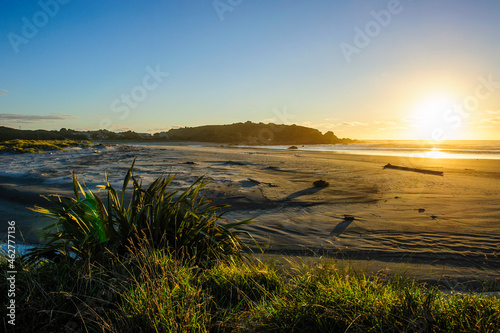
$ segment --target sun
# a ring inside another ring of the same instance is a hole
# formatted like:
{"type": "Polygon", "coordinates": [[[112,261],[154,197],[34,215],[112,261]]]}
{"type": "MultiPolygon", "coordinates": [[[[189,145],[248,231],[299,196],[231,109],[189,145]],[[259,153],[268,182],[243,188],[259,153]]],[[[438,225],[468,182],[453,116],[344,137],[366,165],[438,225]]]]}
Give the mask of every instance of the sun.
{"type": "Polygon", "coordinates": [[[413,136],[415,139],[422,140],[441,141],[443,140],[454,139],[460,136],[459,134],[460,130],[456,123],[451,120],[454,119],[450,116],[453,112],[453,106],[457,103],[452,97],[442,94],[440,95],[433,95],[422,100],[416,104],[409,118],[410,125],[413,130],[413,136]]]}

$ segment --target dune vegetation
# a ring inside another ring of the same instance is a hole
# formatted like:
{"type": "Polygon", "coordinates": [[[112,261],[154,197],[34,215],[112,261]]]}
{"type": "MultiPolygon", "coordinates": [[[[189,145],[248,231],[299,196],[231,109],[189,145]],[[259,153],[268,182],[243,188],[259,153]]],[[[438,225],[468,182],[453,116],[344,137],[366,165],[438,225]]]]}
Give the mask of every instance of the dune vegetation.
{"type": "MultiPolygon", "coordinates": [[[[369,275],[345,266],[333,259],[324,258],[313,265],[298,261],[285,265],[257,260],[250,252],[251,235],[243,234],[237,227],[254,221],[248,220],[232,223],[225,221],[219,207],[214,205],[203,195],[204,180],[199,177],[189,189],[173,191],[168,187],[173,177],[161,177],[145,188],[135,177],[131,166],[118,192],[107,180],[101,187],[107,196],[103,198],[81,185],[74,174],[74,197],[48,196],[48,205],[33,210],[54,217],[55,223],[47,228],[47,243],[31,250],[21,257],[16,257],[16,326],[10,326],[5,320],[1,325],[9,331],[28,332],[346,332],[497,332],[500,328],[500,297],[485,297],[480,294],[445,294],[436,289],[402,276],[369,275]]],[[[0,256],[0,289],[7,290],[9,265],[7,252],[0,256]]],[[[1,305],[4,312],[10,301],[4,291],[1,305]]]]}
{"type": "Polygon", "coordinates": [[[91,143],[88,141],[60,140],[28,140],[14,139],[16,140],[0,141],[0,153],[14,152],[15,153],[39,153],[43,151],[58,150],[63,150],[64,148],[79,147],[88,147],[91,143]]]}

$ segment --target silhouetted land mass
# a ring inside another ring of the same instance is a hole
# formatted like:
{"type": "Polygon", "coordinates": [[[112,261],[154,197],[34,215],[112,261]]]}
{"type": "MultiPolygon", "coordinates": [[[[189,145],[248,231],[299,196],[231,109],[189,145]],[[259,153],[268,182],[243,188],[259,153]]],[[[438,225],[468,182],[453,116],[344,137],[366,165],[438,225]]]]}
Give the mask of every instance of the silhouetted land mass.
{"type": "Polygon", "coordinates": [[[62,129],[59,131],[35,130],[21,130],[0,126],[0,140],[4,141],[9,140],[13,140],[17,139],[24,140],[62,140],[66,139],[81,140],[86,140],[90,137],[78,131],[62,129]]]}
{"type": "Polygon", "coordinates": [[[329,131],[323,135],[319,130],[302,126],[292,125],[283,125],[246,122],[227,125],[213,125],[172,129],[167,132],[169,140],[174,141],[193,141],[223,143],[240,144],[321,144],[325,144],[345,142],[350,142],[350,139],[339,139],[333,132],[329,131]]]}
{"type": "Polygon", "coordinates": [[[256,123],[248,122],[225,125],[212,125],[171,129],[165,132],[156,133],[152,135],[148,133],[138,133],[131,131],[117,133],[104,129],[93,131],[79,131],[63,128],[58,131],[36,130],[26,130],[16,129],[0,126],[0,141],[19,139],[28,140],[101,140],[124,141],[159,141],[174,142],[178,141],[191,142],[203,142],[256,145],[286,145],[348,143],[356,141],[346,138],[340,139],[331,131],[322,134],[319,130],[307,127],[295,125],[285,125],[256,123]]]}

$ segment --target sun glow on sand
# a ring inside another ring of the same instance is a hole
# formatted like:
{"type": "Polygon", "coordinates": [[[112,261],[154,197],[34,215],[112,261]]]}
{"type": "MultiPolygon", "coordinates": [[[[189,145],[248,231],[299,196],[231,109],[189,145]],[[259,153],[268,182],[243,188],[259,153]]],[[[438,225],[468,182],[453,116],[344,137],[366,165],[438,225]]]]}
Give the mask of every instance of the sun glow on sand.
{"type": "Polygon", "coordinates": [[[418,103],[413,110],[412,114],[409,118],[415,139],[420,139],[438,141],[449,139],[460,139],[461,129],[460,131],[461,124],[456,122],[454,117],[452,119],[453,109],[453,105],[457,103],[454,99],[446,95],[435,95],[424,100],[418,103]]]}

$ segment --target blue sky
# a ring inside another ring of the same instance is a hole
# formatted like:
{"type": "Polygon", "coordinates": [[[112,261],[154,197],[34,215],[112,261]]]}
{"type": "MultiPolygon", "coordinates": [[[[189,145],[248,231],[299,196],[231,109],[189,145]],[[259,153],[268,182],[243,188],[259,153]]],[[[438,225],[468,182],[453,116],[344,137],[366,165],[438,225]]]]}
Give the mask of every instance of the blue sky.
{"type": "Polygon", "coordinates": [[[500,2],[491,0],[365,1],[232,0],[110,1],[97,2],[52,0],[33,1],[3,0],[0,23],[0,125],[26,129],[92,129],[105,128],[118,131],[131,129],[140,132],[157,132],[177,126],[192,126],[250,121],[259,122],[294,123],[334,131],[338,136],[362,139],[500,139],[500,62],[500,2]]]}

